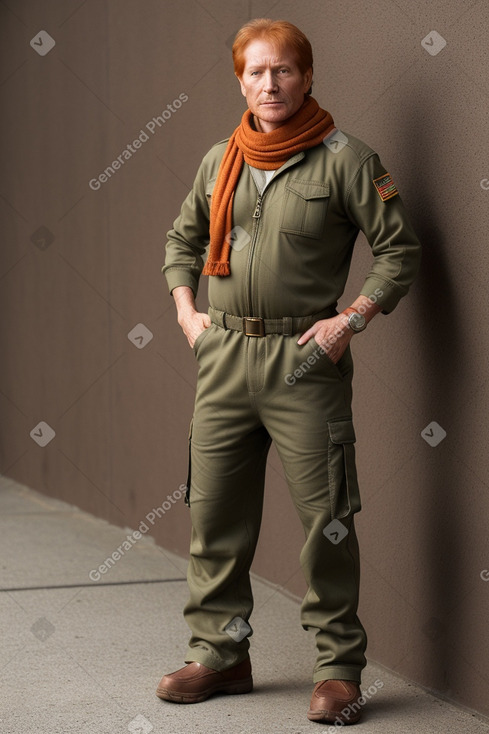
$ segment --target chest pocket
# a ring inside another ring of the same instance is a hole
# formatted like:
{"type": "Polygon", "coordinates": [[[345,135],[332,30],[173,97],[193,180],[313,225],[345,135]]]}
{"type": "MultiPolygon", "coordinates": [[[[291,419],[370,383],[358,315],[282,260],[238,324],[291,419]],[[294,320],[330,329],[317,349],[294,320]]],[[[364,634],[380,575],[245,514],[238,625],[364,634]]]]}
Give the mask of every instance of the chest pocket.
{"type": "Polygon", "coordinates": [[[285,187],[285,194],[282,209],[280,225],[280,232],[318,239],[322,234],[324,226],[330,194],[329,185],[318,182],[299,180],[295,179],[288,182],[285,187]]]}

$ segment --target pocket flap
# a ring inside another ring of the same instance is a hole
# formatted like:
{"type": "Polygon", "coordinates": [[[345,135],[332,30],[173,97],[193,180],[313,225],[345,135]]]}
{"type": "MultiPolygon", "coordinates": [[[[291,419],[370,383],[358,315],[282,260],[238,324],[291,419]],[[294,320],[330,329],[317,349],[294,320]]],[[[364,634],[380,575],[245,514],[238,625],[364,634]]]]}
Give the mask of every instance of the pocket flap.
{"type": "Polygon", "coordinates": [[[343,420],[328,421],[328,427],[331,441],[335,444],[346,444],[355,443],[356,439],[352,419],[341,419],[343,420]]]}
{"type": "Polygon", "coordinates": [[[324,198],[329,196],[329,184],[323,184],[318,182],[314,182],[298,180],[290,180],[285,187],[306,200],[310,200],[320,198],[324,198]]]}

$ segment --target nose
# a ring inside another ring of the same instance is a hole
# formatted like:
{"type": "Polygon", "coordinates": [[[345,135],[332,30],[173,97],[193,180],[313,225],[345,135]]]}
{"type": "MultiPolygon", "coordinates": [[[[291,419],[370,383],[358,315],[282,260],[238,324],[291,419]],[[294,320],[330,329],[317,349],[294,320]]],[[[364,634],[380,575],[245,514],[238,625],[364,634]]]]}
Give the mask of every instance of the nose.
{"type": "Polygon", "coordinates": [[[266,70],[264,77],[264,88],[263,86],[264,92],[269,94],[278,91],[278,86],[277,81],[273,74],[271,70],[266,70]]]}

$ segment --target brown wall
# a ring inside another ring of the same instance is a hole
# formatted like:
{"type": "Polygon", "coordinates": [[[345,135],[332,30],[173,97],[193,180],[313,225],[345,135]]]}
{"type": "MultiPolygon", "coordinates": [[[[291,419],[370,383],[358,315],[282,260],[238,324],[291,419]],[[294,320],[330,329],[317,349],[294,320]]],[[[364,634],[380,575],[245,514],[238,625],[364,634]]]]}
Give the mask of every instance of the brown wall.
{"type": "MultiPolygon", "coordinates": [[[[309,35],[315,51],[315,96],[342,129],[365,140],[378,151],[397,182],[425,248],[422,272],[410,295],[391,317],[380,316],[354,341],[357,448],[364,507],[357,521],[363,556],[361,617],[369,633],[369,657],[448,697],[488,715],[489,630],[487,624],[489,555],[487,521],[489,511],[487,429],[489,329],[486,322],[487,278],[487,213],[489,204],[487,35],[489,3],[415,0],[409,3],[308,0],[302,3],[224,0],[87,0],[14,0],[0,4],[2,141],[0,305],[1,322],[0,411],[1,418],[0,471],[26,484],[122,525],[135,528],[186,480],[187,429],[193,405],[196,364],[175,320],[173,304],[160,273],[166,236],[206,149],[234,129],[245,107],[231,66],[230,41],[238,27],[251,17],[267,15],[292,20],[309,35]],[[189,97],[97,191],[88,186],[179,94],[189,97]],[[434,420],[448,433],[437,447],[429,446],[420,433],[434,420]],[[43,420],[57,435],[41,448],[29,434],[43,420]],[[141,322],[154,338],[138,349],[126,335],[141,322]],[[28,44],[34,38],[40,51],[39,31],[48,31],[56,44],[44,57],[28,44]],[[435,29],[448,44],[438,51],[435,29]]],[[[254,571],[295,595],[305,592],[298,557],[303,537],[275,453],[270,456],[265,516],[254,571]]],[[[186,555],[189,531],[189,513],[180,501],[150,528],[159,545],[186,555]]],[[[356,296],[369,263],[369,248],[360,236],[344,305],[356,296]]]]}

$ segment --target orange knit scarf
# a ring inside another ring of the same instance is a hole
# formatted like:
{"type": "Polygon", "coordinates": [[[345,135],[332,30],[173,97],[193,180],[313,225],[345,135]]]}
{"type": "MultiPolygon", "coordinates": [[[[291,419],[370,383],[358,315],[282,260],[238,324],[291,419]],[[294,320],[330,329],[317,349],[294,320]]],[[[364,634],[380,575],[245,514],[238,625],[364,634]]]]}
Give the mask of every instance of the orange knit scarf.
{"type": "Polygon", "coordinates": [[[333,118],[329,112],[321,109],[314,98],[307,96],[302,106],[285,124],[268,133],[257,132],[251,125],[251,110],[246,110],[239,125],[230,138],[220,165],[212,197],[210,216],[210,244],[209,255],[203,271],[203,275],[212,275],[225,276],[230,274],[229,256],[230,252],[230,235],[232,228],[232,211],[234,194],[240,175],[244,161],[254,167],[267,170],[277,170],[294,154],[320,144],[328,133],[334,128],[333,118]]]}

